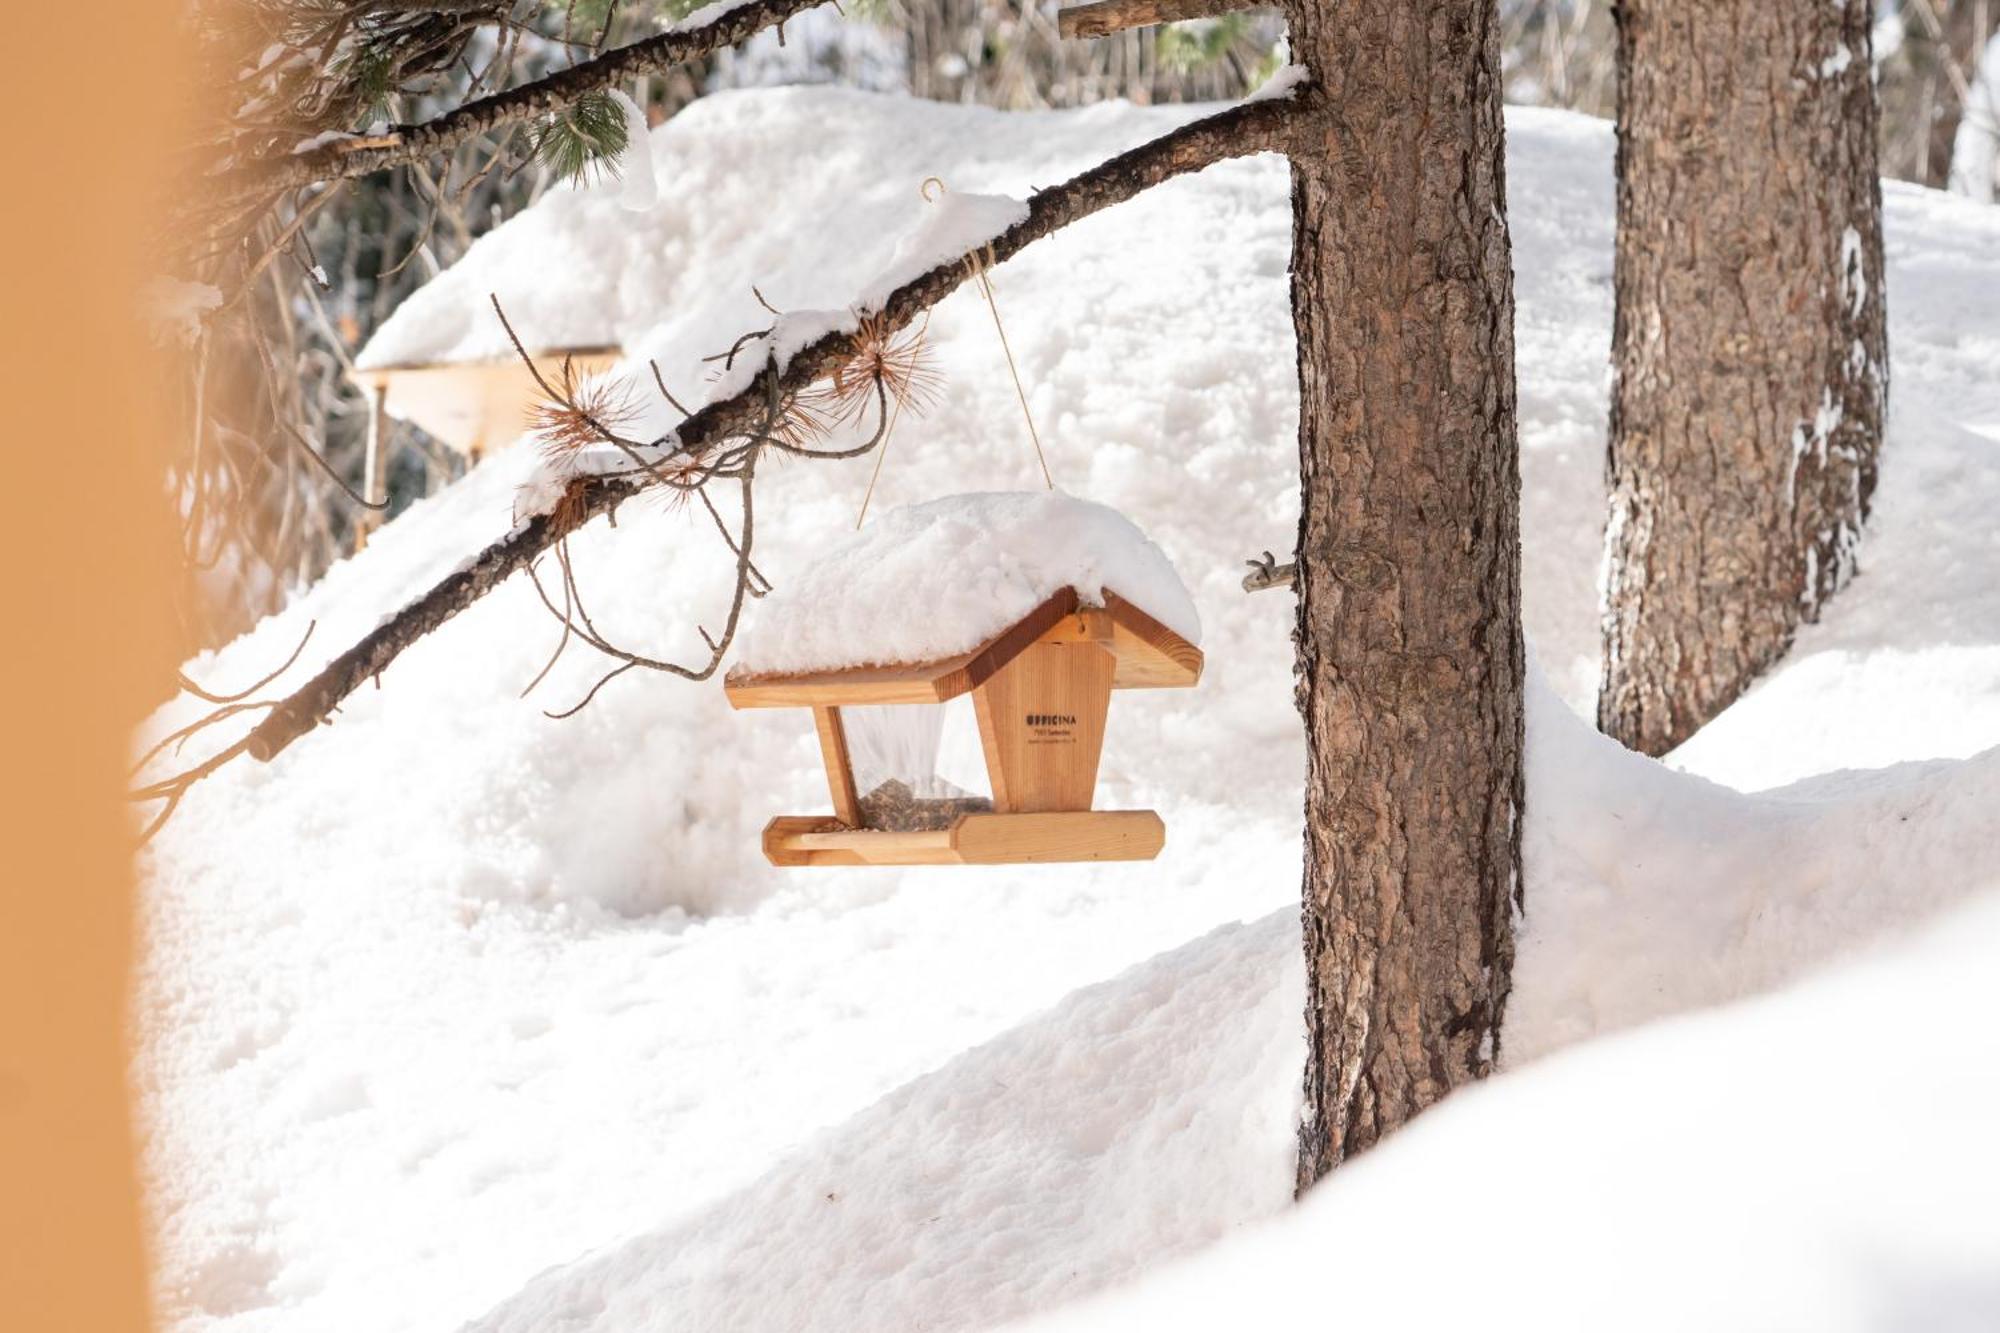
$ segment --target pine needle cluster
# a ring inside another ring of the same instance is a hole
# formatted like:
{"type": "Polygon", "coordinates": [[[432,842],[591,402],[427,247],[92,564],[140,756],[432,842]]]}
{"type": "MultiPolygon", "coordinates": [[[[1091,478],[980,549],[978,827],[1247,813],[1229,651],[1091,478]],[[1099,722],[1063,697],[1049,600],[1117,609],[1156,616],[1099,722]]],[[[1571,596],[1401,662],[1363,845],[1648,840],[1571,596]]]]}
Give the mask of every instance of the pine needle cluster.
{"type": "Polygon", "coordinates": [[[572,362],[566,359],[553,396],[538,402],[532,407],[530,424],[542,455],[552,463],[561,463],[591,445],[607,442],[607,435],[619,435],[639,417],[640,410],[630,383],[606,374],[579,382],[572,362]]]}
{"type": "Polygon", "coordinates": [[[561,179],[588,179],[616,175],[618,158],[628,145],[629,133],[623,107],[606,91],[592,91],[547,119],[536,129],[533,146],[536,157],[561,179]]]}
{"type": "Polygon", "coordinates": [[[882,316],[864,317],[856,334],[854,352],[834,370],[831,376],[816,386],[809,406],[834,422],[846,423],[861,420],[880,395],[906,411],[920,414],[935,404],[943,385],[922,327],[892,330],[882,316]]]}

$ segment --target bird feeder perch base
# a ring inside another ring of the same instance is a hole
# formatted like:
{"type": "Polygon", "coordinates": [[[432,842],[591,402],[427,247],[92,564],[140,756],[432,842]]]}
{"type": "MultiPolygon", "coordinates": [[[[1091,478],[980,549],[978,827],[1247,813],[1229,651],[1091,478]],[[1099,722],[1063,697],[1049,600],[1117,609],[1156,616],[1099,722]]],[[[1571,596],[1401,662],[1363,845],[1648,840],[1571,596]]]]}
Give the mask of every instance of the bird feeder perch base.
{"type": "Polygon", "coordinates": [[[1165,825],[1155,811],[1087,811],[962,814],[948,829],[900,832],[852,828],[829,816],[778,816],[765,826],[763,849],[771,865],[783,867],[895,865],[982,865],[1101,861],[1143,861],[1155,859],[1165,844],[1165,825]]]}

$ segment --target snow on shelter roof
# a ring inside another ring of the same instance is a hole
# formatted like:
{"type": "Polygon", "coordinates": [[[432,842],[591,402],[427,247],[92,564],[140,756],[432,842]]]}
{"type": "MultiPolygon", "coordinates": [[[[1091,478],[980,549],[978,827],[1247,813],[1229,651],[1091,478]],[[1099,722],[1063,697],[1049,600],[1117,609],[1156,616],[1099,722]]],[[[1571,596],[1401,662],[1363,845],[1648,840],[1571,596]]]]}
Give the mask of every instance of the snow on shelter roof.
{"type": "Polygon", "coordinates": [[[1192,599],[1164,552],[1124,515],[1108,507],[1054,491],[965,493],[886,512],[859,532],[835,544],[756,605],[743,634],[731,680],[939,661],[975,651],[1069,588],[1082,606],[1107,606],[1108,596],[1127,603],[1191,645],[1200,641],[1200,620],[1192,599]]]}

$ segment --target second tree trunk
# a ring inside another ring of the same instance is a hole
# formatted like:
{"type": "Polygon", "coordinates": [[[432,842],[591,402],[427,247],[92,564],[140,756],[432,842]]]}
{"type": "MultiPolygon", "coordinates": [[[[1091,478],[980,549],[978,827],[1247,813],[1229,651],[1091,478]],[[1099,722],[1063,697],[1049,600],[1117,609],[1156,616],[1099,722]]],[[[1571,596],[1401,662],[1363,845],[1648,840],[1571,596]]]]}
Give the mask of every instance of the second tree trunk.
{"type": "Polygon", "coordinates": [[[1868,0],[1834,4],[1623,0],[1619,14],[1618,224],[1600,728],[1632,748],[1658,755],[1680,743],[1743,692],[1852,572],[1858,535],[1874,488],[1887,389],[1882,247],[1868,0]]]}

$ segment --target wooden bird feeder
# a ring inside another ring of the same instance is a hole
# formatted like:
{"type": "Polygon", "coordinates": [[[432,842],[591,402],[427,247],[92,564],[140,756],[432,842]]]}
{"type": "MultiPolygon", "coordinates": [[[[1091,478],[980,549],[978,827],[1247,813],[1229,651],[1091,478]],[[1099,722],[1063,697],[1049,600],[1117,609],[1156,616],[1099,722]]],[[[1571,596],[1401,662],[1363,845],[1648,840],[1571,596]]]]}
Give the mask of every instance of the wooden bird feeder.
{"type": "Polygon", "coordinates": [[[1153,859],[1164,845],[1164,822],[1151,810],[1099,811],[1092,807],[1111,691],[1126,688],[1191,687],[1199,681],[1204,659],[1200,649],[1108,589],[1101,607],[1083,605],[1076,590],[1065,586],[1011,626],[969,653],[938,661],[801,674],[730,674],[724,692],[735,708],[804,707],[812,709],[832,798],[833,815],[778,816],[767,825],[762,842],[768,859],[778,866],[981,864],[1153,859]],[[850,723],[915,707],[933,709],[969,694],[991,798],[963,791],[925,796],[891,781],[864,794],[858,786],[850,723]]]}

